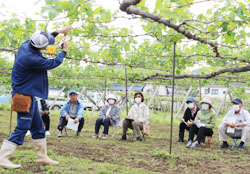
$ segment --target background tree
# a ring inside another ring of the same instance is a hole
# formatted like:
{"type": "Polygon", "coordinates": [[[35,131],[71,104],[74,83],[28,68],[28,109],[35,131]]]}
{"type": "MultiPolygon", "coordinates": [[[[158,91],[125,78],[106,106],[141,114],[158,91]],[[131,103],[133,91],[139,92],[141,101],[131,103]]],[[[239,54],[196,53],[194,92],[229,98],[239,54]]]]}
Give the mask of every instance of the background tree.
{"type": "Polygon", "coordinates": [[[170,84],[172,68],[173,42],[177,42],[177,58],[176,62],[177,84],[198,84],[198,79],[202,79],[202,85],[210,82],[226,85],[233,81],[248,83],[250,64],[248,46],[249,30],[249,6],[247,1],[238,2],[234,0],[230,1],[216,1],[214,7],[207,10],[205,14],[194,14],[189,8],[207,1],[200,1],[156,0],[154,8],[146,6],[146,1],[134,0],[125,0],[120,4],[120,9],[128,14],[121,14],[118,9],[114,12],[102,8],[87,0],[56,1],[46,0],[46,4],[41,9],[42,20],[36,20],[27,17],[23,18],[14,14],[12,18],[0,21],[0,54],[1,60],[6,60],[0,62],[1,72],[1,82],[10,85],[10,76],[13,59],[18,47],[37,30],[51,31],[65,25],[72,25],[75,29],[68,34],[69,48],[66,60],[61,67],[49,72],[50,85],[56,87],[68,86],[78,88],[84,85],[91,89],[102,89],[105,78],[109,86],[115,83],[124,83],[124,68],[128,67],[128,80],[132,83],[170,84]],[[139,34],[134,32],[132,27],[114,27],[111,23],[122,18],[130,21],[140,19],[144,32],[139,34]],[[196,71],[192,71],[194,65],[200,65],[196,71]]]}

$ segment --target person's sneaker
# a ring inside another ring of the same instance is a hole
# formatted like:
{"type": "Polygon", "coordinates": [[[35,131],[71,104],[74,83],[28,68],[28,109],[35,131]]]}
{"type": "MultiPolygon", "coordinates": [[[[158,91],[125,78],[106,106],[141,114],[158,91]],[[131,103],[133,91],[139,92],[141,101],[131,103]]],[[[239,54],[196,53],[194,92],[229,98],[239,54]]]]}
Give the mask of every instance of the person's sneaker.
{"type": "Polygon", "coordinates": [[[192,142],[190,139],[186,145],[187,148],[190,148],[193,142],[192,142]]]}
{"type": "Polygon", "coordinates": [[[136,140],[136,141],[141,142],[142,142],[142,141],[141,137],[137,137],[136,140]]]}
{"type": "Polygon", "coordinates": [[[199,144],[199,143],[200,142],[196,141],[192,143],[191,148],[194,149],[198,148],[199,144]]]}
{"type": "Polygon", "coordinates": [[[45,134],[45,136],[47,136],[51,135],[49,131],[46,131],[45,134]]]}
{"type": "Polygon", "coordinates": [[[238,149],[238,150],[242,150],[240,151],[245,150],[247,149],[245,148],[244,145],[239,144],[238,149]]]}
{"type": "Polygon", "coordinates": [[[199,144],[199,143],[200,142],[196,141],[192,143],[191,148],[194,149],[198,148],[199,144]]]}
{"type": "Polygon", "coordinates": [[[25,135],[26,136],[30,136],[31,134],[29,130],[28,130],[25,135]]]}
{"type": "Polygon", "coordinates": [[[108,135],[104,134],[103,134],[102,138],[103,140],[107,140],[108,139],[108,135]]]}
{"type": "Polygon", "coordinates": [[[229,148],[229,147],[228,143],[224,142],[222,142],[224,143],[219,146],[220,149],[224,149],[229,148]]]}
{"type": "Polygon", "coordinates": [[[83,137],[82,136],[81,132],[77,132],[76,135],[77,136],[83,137]]]}
{"type": "Polygon", "coordinates": [[[63,135],[62,131],[59,131],[57,136],[60,137],[64,136],[63,135]]]}
{"type": "Polygon", "coordinates": [[[92,136],[93,139],[97,139],[98,137],[98,135],[96,134],[92,136]]]}
{"type": "Polygon", "coordinates": [[[119,140],[120,141],[122,141],[127,140],[126,136],[122,136],[119,140]]]}

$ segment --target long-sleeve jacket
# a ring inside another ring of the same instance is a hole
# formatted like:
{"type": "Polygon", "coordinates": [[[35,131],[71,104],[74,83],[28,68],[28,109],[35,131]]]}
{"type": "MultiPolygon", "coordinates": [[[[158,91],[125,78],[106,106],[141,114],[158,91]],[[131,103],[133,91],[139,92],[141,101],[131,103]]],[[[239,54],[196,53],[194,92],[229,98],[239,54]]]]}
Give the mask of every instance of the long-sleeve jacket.
{"type": "Polygon", "coordinates": [[[149,107],[143,103],[140,103],[139,108],[137,104],[134,104],[129,111],[128,116],[133,119],[138,119],[138,121],[146,124],[149,124],[149,107]]]}
{"type": "Polygon", "coordinates": [[[184,113],[183,118],[185,122],[192,121],[190,120],[195,120],[195,118],[197,114],[200,109],[200,108],[196,106],[196,109],[193,115],[192,116],[192,112],[190,108],[187,108],[184,113]]]}
{"type": "Polygon", "coordinates": [[[67,53],[63,51],[57,55],[55,59],[48,59],[42,56],[42,54],[39,50],[35,48],[30,44],[30,40],[27,40],[21,45],[15,58],[15,62],[13,67],[12,70],[12,82],[13,94],[18,93],[34,96],[36,96],[42,98],[48,98],[48,81],[47,70],[49,70],[55,68],[61,64],[66,54],[67,53]]]}
{"type": "Polygon", "coordinates": [[[202,110],[199,111],[196,117],[196,120],[200,120],[201,124],[205,124],[206,129],[207,128],[209,128],[213,129],[215,125],[216,121],[216,114],[214,110],[212,109],[210,109],[206,111],[202,110]]]}
{"type": "MultiPolygon", "coordinates": [[[[245,125],[250,126],[250,116],[249,112],[244,109],[241,109],[239,113],[237,115],[234,110],[230,110],[222,120],[222,124],[229,123],[232,119],[232,118],[235,120],[235,124],[247,124],[245,125]]],[[[236,127],[236,129],[242,129],[242,127],[236,127]]]]}
{"type": "MultiPolygon", "coordinates": [[[[63,118],[64,117],[68,114],[69,114],[70,107],[72,104],[70,100],[66,103],[65,103],[60,112],[60,114],[63,118]]],[[[76,104],[77,106],[76,108],[77,112],[77,116],[80,120],[83,116],[84,112],[84,108],[83,104],[81,104],[78,100],[76,104]]]]}
{"type": "MultiPolygon", "coordinates": [[[[118,123],[120,119],[120,108],[119,108],[115,105],[111,107],[109,114],[112,118],[110,120],[112,126],[118,126],[118,123]]],[[[99,118],[106,118],[107,116],[106,114],[110,106],[108,105],[104,105],[101,110],[99,114],[99,118]]]]}

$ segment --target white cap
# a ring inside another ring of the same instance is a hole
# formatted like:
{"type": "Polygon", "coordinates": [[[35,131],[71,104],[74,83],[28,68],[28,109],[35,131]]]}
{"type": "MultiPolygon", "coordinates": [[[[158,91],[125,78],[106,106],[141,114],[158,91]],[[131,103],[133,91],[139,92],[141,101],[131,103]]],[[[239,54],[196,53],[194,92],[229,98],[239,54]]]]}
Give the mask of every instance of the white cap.
{"type": "Polygon", "coordinates": [[[115,99],[116,101],[116,96],[113,94],[109,94],[107,98],[107,100],[111,99],[115,99]]]}
{"type": "Polygon", "coordinates": [[[54,44],[55,40],[55,39],[53,35],[48,35],[46,32],[42,31],[38,31],[34,33],[31,38],[31,45],[32,45],[36,48],[43,48],[49,45],[54,44]]]}

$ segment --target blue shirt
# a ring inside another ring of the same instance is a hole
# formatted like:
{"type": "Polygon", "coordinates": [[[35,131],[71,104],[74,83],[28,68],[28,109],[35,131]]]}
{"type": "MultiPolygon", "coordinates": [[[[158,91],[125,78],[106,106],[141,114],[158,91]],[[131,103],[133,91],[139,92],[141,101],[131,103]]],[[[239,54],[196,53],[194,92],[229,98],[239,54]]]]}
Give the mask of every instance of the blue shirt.
{"type": "MultiPolygon", "coordinates": [[[[72,104],[70,100],[66,103],[65,103],[60,112],[60,114],[63,118],[64,117],[68,114],[70,115],[70,108],[72,104]]],[[[76,107],[76,114],[79,119],[81,119],[83,116],[84,111],[84,107],[83,104],[82,104],[78,101],[77,100],[76,107]]]]}
{"type": "Polygon", "coordinates": [[[48,81],[47,70],[49,70],[55,68],[61,64],[66,54],[66,52],[64,51],[60,52],[55,59],[48,59],[42,56],[42,54],[39,50],[35,48],[30,44],[30,40],[26,40],[20,47],[16,56],[13,68],[12,69],[12,82],[13,94],[18,93],[34,96],[36,96],[42,98],[48,98],[48,81]]]}

